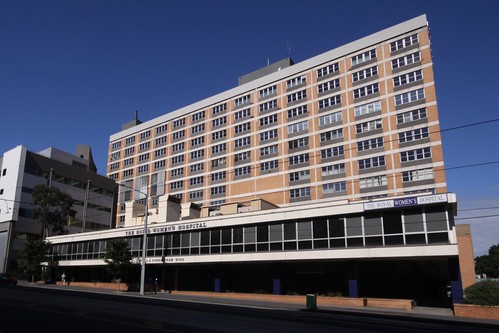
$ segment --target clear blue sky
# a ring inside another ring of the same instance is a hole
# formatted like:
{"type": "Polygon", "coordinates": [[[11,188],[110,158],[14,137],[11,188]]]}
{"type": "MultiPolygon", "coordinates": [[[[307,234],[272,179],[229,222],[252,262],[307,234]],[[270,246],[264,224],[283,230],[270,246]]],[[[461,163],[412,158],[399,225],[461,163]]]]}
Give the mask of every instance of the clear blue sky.
{"type": "MultiPolygon", "coordinates": [[[[349,2],[310,0],[279,1],[269,0],[240,1],[78,0],[5,0],[0,3],[0,74],[1,154],[20,144],[34,152],[51,146],[74,154],[77,144],[91,145],[99,173],[105,174],[109,136],[119,131],[122,124],[132,119],[137,109],[141,120],[146,121],[237,86],[238,77],[285,57],[289,54],[295,62],[299,62],[419,15],[426,13],[430,27],[438,105],[442,130],[498,118],[499,37],[499,1],[357,1],[349,2]]],[[[465,219],[469,217],[499,215],[499,197],[499,163],[464,168],[469,165],[499,161],[499,121],[443,132],[444,157],[447,170],[448,189],[458,195],[459,208],[458,223],[471,223],[476,256],[486,254],[491,245],[499,244],[499,216],[465,219]]]]}

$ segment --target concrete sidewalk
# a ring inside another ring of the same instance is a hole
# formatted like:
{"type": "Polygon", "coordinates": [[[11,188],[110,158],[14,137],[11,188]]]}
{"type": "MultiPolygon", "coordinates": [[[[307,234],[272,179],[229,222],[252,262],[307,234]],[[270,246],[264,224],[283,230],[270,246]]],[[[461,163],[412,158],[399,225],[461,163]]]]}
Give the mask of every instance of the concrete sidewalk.
{"type": "MultiPolygon", "coordinates": [[[[295,300],[290,302],[286,295],[274,297],[264,297],[267,295],[251,294],[245,294],[217,293],[178,291],[169,292],[161,291],[156,293],[146,292],[141,296],[139,292],[133,291],[121,291],[110,289],[75,286],[69,285],[32,283],[27,281],[19,281],[19,286],[28,287],[33,287],[80,292],[87,292],[153,300],[164,300],[188,302],[216,304],[229,306],[252,307],[286,310],[307,310],[306,296],[295,296],[295,300]],[[296,299],[301,299],[301,301],[296,301],[296,299]]],[[[409,310],[398,308],[384,308],[368,306],[356,307],[325,305],[317,304],[316,311],[329,311],[370,314],[375,315],[384,315],[410,317],[416,317],[430,319],[483,323],[499,325],[499,321],[459,317],[454,316],[453,310],[448,308],[440,308],[416,306],[409,310]]]]}

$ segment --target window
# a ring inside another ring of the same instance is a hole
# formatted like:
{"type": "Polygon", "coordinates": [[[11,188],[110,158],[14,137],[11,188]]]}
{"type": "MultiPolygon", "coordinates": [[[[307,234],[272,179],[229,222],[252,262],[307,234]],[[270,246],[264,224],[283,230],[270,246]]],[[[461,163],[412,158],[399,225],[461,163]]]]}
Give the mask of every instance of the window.
{"type": "Polygon", "coordinates": [[[400,114],[397,115],[397,122],[398,124],[410,122],[415,120],[422,119],[426,118],[427,116],[426,108],[421,108],[421,109],[409,111],[404,113],[400,114]]]}
{"type": "Polygon", "coordinates": [[[321,150],[321,159],[329,158],[339,156],[344,155],[344,147],[342,146],[336,146],[338,147],[334,147],[321,150]]]}
{"type": "Polygon", "coordinates": [[[194,121],[192,122],[200,120],[205,118],[205,111],[201,111],[196,113],[191,116],[191,120],[194,121]]]}
{"type": "Polygon", "coordinates": [[[299,148],[303,147],[307,147],[309,145],[309,141],[308,137],[304,137],[304,138],[295,139],[295,140],[288,141],[288,149],[290,150],[299,148]]]}
{"type": "Polygon", "coordinates": [[[175,156],[171,158],[172,164],[176,164],[184,162],[184,155],[178,155],[180,156],[175,156]]]}
{"type": "Polygon", "coordinates": [[[133,155],[135,151],[135,147],[128,147],[130,148],[126,148],[124,151],[124,155],[126,156],[133,155]]]}
{"type": "Polygon", "coordinates": [[[249,122],[246,123],[238,125],[235,126],[234,130],[236,134],[239,133],[250,130],[251,126],[251,123],[249,122]]]}
{"type": "Polygon", "coordinates": [[[175,132],[172,134],[173,141],[178,140],[184,137],[185,135],[185,131],[183,130],[179,130],[181,131],[175,132]]]}
{"type": "Polygon", "coordinates": [[[273,154],[277,154],[278,152],[278,146],[277,144],[275,145],[269,146],[261,148],[260,149],[260,156],[264,156],[273,154]]]}
{"type": "Polygon", "coordinates": [[[165,124],[163,125],[159,125],[161,126],[156,127],[155,131],[156,133],[156,135],[166,132],[167,128],[167,125],[165,124]]]}
{"type": "Polygon", "coordinates": [[[204,157],[204,149],[199,149],[201,150],[192,151],[190,154],[191,161],[193,159],[195,159],[199,158],[204,157]]]}
{"type": "Polygon", "coordinates": [[[243,146],[250,145],[251,143],[251,138],[252,137],[248,136],[246,137],[245,137],[238,139],[235,140],[235,148],[241,147],[243,146]]]}
{"type": "Polygon", "coordinates": [[[204,169],[204,164],[202,163],[196,163],[198,164],[194,164],[190,166],[190,171],[191,173],[201,171],[205,170],[204,169]]]}
{"type": "Polygon", "coordinates": [[[212,173],[211,175],[211,179],[212,183],[214,181],[222,180],[226,178],[226,171],[222,171],[220,172],[212,173]]]}
{"type": "Polygon", "coordinates": [[[249,166],[245,166],[243,167],[235,168],[234,173],[235,177],[243,176],[244,175],[251,174],[251,167],[249,166]]]}
{"type": "Polygon", "coordinates": [[[234,103],[235,107],[238,107],[243,105],[251,103],[250,102],[250,95],[246,95],[239,98],[235,99],[234,103]]]}
{"type": "Polygon", "coordinates": [[[420,52],[415,52],[415,53],[408,55],[392,60],[392,69],[396,69],[414,63],[421,61],[420,52]]]}
{"type": "Polygon", "coordinates": [[[191,128],[191,133],[193,134],[197,133],[202,132],[205,130],[205,124],[203,123],[201,124],[196,125],[191,128]]]}
{"type": "Polygon", "coordinates": [[[212,127],[215,127],[226,124],[227,120],[227,118],[228,117],[224,116],[212,120],[212,127]]]}
{"type": "Polygon", "coordinates": [[[155,141],[155,145],[158,146],[166,143],[167,139],[166,136],[161,136],[163,137],[156,138],[155,141]]]}
{"type": "Polygon", "coordinates": [[[123,173],[123,177],[128,177],[133,176],[133,169],[128,169],[130,170],[124,170],[123,173]]]}
{"type": "Polygon", "coordinates": [[[150,131],[148,131],[140,133],[140,139],[142,140],[146,139],[150,137],[151,133],[150,131]]]}
{"type": "Polygon", "coordinates": [[[358,98],[370,95],[379,92],[379,84],[377,83],[362,87],[354,90],[354,98],[358,98]]]}
{"type": "Polygon", "coordinates": [[[339,79],[335,79],[321,84],[320,83],[317,87],[318,89],[318,93],[322,93],[330,90],[335,89],[340,87],[340,81],[339,79]]]}
{"type": "Polygon", "coordinates": [[[323,142],[332,140],[339,139],[343,138],[343,129],[337,129],[333,130],[326,132],[320,134],[320,141],[323,142]]]}
{"type": "Polygon", "coordinates": [[[114,170],[119,169],[119,162],[115,162],[115,163],[110,164],[110,170],[114,170]]]}
{"type": "Polygon", "coordinates": [[[225,138],[227,134],[227,129],[226,131],[225,129],[220,131],[212,133],[212,141],[214,141],[220,139],[225,138]]]}
{"type": "Polygon", "coordinates": [[[406,84],[417,81],[423,79],[422,74],[422,70],[419,70],[412,72],[398,76],[393,78],[393,83],[394,87],[400,86],[406,84]]]}
{"type": "Polygon", "coordinates": [[[148,153],[143,154],[139,155],[138,159],[140,163],[141,162],[149,160],[149,158],[150,154],[148,153]]]}
{"type": "Polygon", "coordinates": [[[189,179],[189,183],[191,187],[192,186],[203,184],[204,178],[203,176],[197,176],[199,177],[194,177],[189,179]]]}
{"type": "Polygon", "coordinates": [[[218,105],[212,108],[212,114],[214,115],[222,112],[227,110],[227,104],[225,103],[218,105]]]}
{"type": "Polygon", "coordinates": [[[274,161],[270,161],[262,162],[260,165],[260,170],[262,171],[266,171],[279,168],[278,167],[278,160],[272,160],[274,161]]]}
{"type": "Polygon", "coordinates": [[[306,89],[298,92],[290,94],[287,95],[287,103],[291,103],[302,99],[306,99],[307,97],[306,89]]]}
{"type": "Polygon", "coordinates": [[[241,110],[235,113],[234,118],[236,120],[243,119],[251,116],[251,111],[248,107],[248,109],[241,110]]]}
{"type": "Polygon", "coordinates": [[[235,161],[238,162],[244,161],[246,160],[250,160],[250,152],[248,151],[240,153],[234,155],[235,161]]]}
{"type": "Polygon", "coordinates": [[[276,94],[277,90],[276,85],[262,89],[259,91],[259,95],[260,99],[269,96],[276,94]]]}
{"type": "Polygon", "coordinates": [[[301,75],[303,76],[296,77],[287,81],[286,83],[287,87],[287,89],[293,88],[293,87],[301,85],[306,83],[306,77],[305,75],[301,75]]]}
{"type": "Polygon", "coordinates": [[[177,152],[182,151],[183,150],[185,146],[184,142],[179,143],[175,144],[172,146],[172,150],[174,153],[177,152]]]}
{"type": "Polygon", "coordinates": [[[382,121],[381,119],[377,119],[377,120],[370,121],[362,123],[356,125],[356,132],[357,134],[371,131],[382,128],[382,121]]]}
{"type": "Polygon", "coordinates": [[[377,66],[374,66],[354,73],[352,75],[352,81],[355,82],[374,76],[378,75],[377,66]]]}
{"type": "Polygon", "coordinates": [[[395,104],[396,106],[405,104],[419,100],[420,100],[425,98],[424,89],[422,88],[420,89],[414,90],[406,93],[400,94],[395,96],[395,104]]]}
{"type": "Polygon", "coordinates": [[[180,176],[184,174],[184,169],[182,168],[178,168],[176,169],[172,169],[171,172],[171,176],[174,177],[180,176]]]}
{"type": "Polygon", "coordinates": [[[183,181],[181,180],[179,181],[177,181],[170,183],[170,189],[172,190],[179,189],[183,188],[183,181]]]}
{"type": "Polygon", "coordinates": [[[203,191],[201,190],[197,190],[199,191],[193,191],[189,193],[189,198],[192,200],[198,199],[202,199],[203,197],[203,191]]]}
{"type": "Polygon", "coordinates": [[[341,104],[341,96],[339,95],[334,95],[336,96],[329,97],[325,99],[319,100],[318,105],[320,110],[321,109],[326,108],[332,106],[341,104]]]}
{"type": "Polygon", "coordinates": [[[135,142],[135,138],[134,136],[132,137],[126,138],[125,140],[125,144],[128,145],[133,144],[135,142]]]}
{"type": "Polygon", "coordinates": [[[160,161],[154,162],[154,169],[161,169],[165,167],[166,163],[165,159],[160,161]]]}
{"type": "Polygon", "coordinates": [[[345,192],[346,190],[346,181],[342,181],[338,182],[323,184],[322,186],[323,194],[328,194],[340,192],[345,192]]]}
{"type": "Polygon", "coordinates": [[[306,187],[302,188],[294,189],[290,190],[290,198],[293,198],[310,197],[311,193],[310,187],[306,187]]]}
{"type": "Polygon", "coordinates": [[[345,163],[339,163],[339,164],[324,166],[321,169],[323,178],[325,176],[337,175],[338,174],[345,173],[345,163]]]}
{"type": "Polygon", "coordinates": [[[320,126],[324,126],[335,122],[341,122],[342,120],[342,112],[340,111],[341,112],[337,112],[323,116],[322,115],[319,119],[319,124],[320,126]]]}
{"type": "Polygon", "coordinates": [[[273,114],[273,115],[261,118],[260,119],[259,124],[260,122],[260,126],[263,126],[268,125],[274,123],[275,123],[278,121],[278,117],[277,114],[273,114]]]}
{"type": "Polygon", "coordinates": [[[361,160],[358,161],[359,166],[359,170],[367,169],[372,168],[383,166],[385,166],[385,157],[383,156],[377,156],[379,157],[375,157],[361,160]]]}
{"type": "Polygon", "coordinates": [[[226,143],[221,143],[223,144],[217,144],[219,145],[212,146],[211,151],[212,154],[215,154],[220,153],[226,151],[226,143]]]}
{"type": "Polygon", "coordinates": [[[383,147],[384,145],[384,141],[383,137],[379,137],[377,138],[370,139],[362,141],[361,141],[357,143],[357,149],[359,152],[368,150],[376,148],[383,147]]]}
{"type": "Polygon", "coordinates": [[[114,152],[116,153],[112,153],[110,156],[110,159],[111,161],[116,160],[120,158],[120,152],[114,152]]]}
{"type": "Polygon", "coordinates": [[[373,102],[357,106],[354,109],[354,113],[356,117],[359,116],[379,111],[381,111],[381,105],[380,101],[376,101],[374,102],[373,102]]]}
{"type": "Polygon", "coordinates": [[[309,153],[305,153],[303,154],[297,155],[288,157],[288,162],[290,166],[299,164],[308,163],[309,161],[309,153]]]}
{"type": "Polygon", "coordinates": [[[289,134],[295,133],[303,131],[308,131],[308,123],[307,121],[303,121],[303,122],[296,123],[294,124],[288,125],[287,129],[289,134]]]}
{"type": "Polygon", "coordinates": [[[120,148],[121,146],[121,141],[116,142],[112,143],[112,150],[115,150],[120,148]]]}
{"type": "Polygon", "coordinates": [[[224,166],[226,163],[226,158],[224,157],[220,157],[222,158],[219,158],[212,160],[212,167],[224,166]]]}
{"type": "Polygon", "coordinates": [[[376,58],[376,50],[374,49],[372,50],[371,50],[355,56],[351,58],[352,66],[354,66],[370,60],[376,58]]]}
{"type": "Polygon", "coordinates": [[[154,156],[155,158],[163,156],[167,155],[166,154],[166,148],[162,148],[154,151],[154,156]]]}
{"type": "Polygon", "coordinates": [[[272,130],[260,133],[260,141],[264,141],[279,137],[278,136],[278,132],[277,129],[274,129],[272,130]]]}
{"type": "Polygon", "coordinates": [[[226,187],[224,186],[218,186],[216,187],[212,187],[210,190],[212,196],[217,195],[221,195],[226,193],[226,187]]]}
{"type": "Polygon", "coordinates": [[[123,161],[125,167],[128,166],[130,166],[134,164],[134,158],[127,158],[129,159],[125,159],[124,162],[123,161]]]}
{"type": "Polygon", "coordinates": [[[416,34],[400,39],[391,43],[390,44],[390,51],[393,52],[400,49],[405,48],[414,44],[418,43],[418,36],[419,35],[416,34]]]}
{"type": "Polygon", "coordinates": [[[307,106],[305,105],[288,110],[287,113],[288,120],[290,118],[296,117],[303,114],[307,114],[308,113],[307,106]]]}
{"type": "Polygon", "coordinates": [[[173,122],[173,127],[175,128],[180,127],[184,125],[185,125],[185,118],[180,118],[182,119],[178,119],[173,122]]]}
{"type": "Polygon", "coordinates": [[[289,174],[289,178],[290,182],[302,180],[306,180],[310,179],[310,170],[302,170],[304,171],[294,172],[293,172],[289,174]]]}
{"type": "Polygon", "coordinates": [[[278,107],[277,100],[278,99],[274,99],[274,100],[264,103],[260,104],[260,112],[263,112],[268,110],[273,109],[278,107]]]}
{"type": "Polygon", "coordinates": [[[139,146],[139,150],[141,151],[146,150],[150,148],[150,141],[146,141],[148,142],[141,143],[139,146]]]}
{"type": "Polygon", "coordinates": [[[330,74],[335,73],[339,71],[339,63],[335,63],[321,68],[317,70],[317,76],[320,77],[325,76],[330,74]]]}
{"type": "Polygon", "coordinates": [[[426,128],[421,128],[409,131],[403,132],[398,134],[399,139],[399,143],[402,143],[411,141],[418,140],[429,137],[428,127],[424,127],[426,128]]]}
{"type": "Polygon", "coordinates": [[[434,173],[432,169],[430,168],[426,168],[428,169],[422,169],[402,172],[402,178],[403,182],[408,182],[424,180],[430,179],[434,179],[434,173]]]}
{"type": "Polygon", "coordinates": [[[200,136],[200,137],[193,138],[191,141],[191,147],[204,144],[205,140],[204,136],[200,136]]]}
{"type": "Polygon", "coordinates": [[[419,160],[424,159],[431,158],[431,150],[430,146],[425,148],[418,149],[402,152],[400,154],[401,162],[405,162],[419,160]]]}
{"type": "Polygon", "coordinates": [[[377,176],[362,178],[359,181],[360,190],[361,189],[375,187],[382,186],[386,186],[387,184],[387,179],[386,175],[379,175],[381,176],[377,176]]]}

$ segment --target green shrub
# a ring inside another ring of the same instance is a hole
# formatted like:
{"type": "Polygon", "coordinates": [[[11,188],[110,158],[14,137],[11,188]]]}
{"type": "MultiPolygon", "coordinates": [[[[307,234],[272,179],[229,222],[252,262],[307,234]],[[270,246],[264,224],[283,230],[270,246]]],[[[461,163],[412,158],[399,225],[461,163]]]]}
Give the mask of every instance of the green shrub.
{"type": "Polygon", "coordinates": [[[464,291],[465,297],[465,302],[469,304],[481,305],[490,306],[499,306],[499,281],[485,280],[486,281],[479,282],[466,288],[464,291]]]}

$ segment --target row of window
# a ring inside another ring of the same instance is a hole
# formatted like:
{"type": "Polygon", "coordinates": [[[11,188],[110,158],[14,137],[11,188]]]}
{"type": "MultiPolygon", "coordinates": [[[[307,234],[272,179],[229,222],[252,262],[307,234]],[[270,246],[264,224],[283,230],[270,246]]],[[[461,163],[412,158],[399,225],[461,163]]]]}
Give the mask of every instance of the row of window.
{"type": "MultiPolygon", "coordinates": [[[[417,140],[429,137],[429,132],[428,127],[425,127],[399,133],[399,143],[417,140]]],[[[427,118],[427,113],[426,108],[423,108],[402,113],[397,115],[397,123],[404,123],[420,119],[427,118]]],[[[382,119],[375,119],[355,125],[356,133],[364,133],[382,128],[382,119]]],[[[362,151],[383,146],[383,138],[376,138],[357,142],[357,147],[358,151],[362,151]]],[[[152,153],[147,152],[139,155],[137,159],[139,163],[167,156],[167,149],[164,147],[156,150],[152,153]]],[[[343,138],[343,129],[340,128],[320,133],[320,143],[343,138]]],[[[342,116],[341,111],[319,117],[319,126],[324,126],[329,124],[340,123],[342,116]]],[[[301,122],[292,124],[287,126],[288,135],[301,132],[308,131],[308,121],[301,122]]],[[[289,150],[308,146],[308,138],[300,138],[288,141],[289,150]]],[[[274,129],[260,133],[259,138],[261,143],[278,137],[278,129],[274,129]]],[[[135,159],[133,155],[134,151],[134,147],[130,147],[124,150],[125,156],[132,155],[131,157],[123,160],[123,166],[128,167],[134,165],[135,159]]],[[[251,140],[250,136],[235,139],[233,147],[237,148],[251,145],[251,140]]],[[[211,147],[211,154],[214,155],[227,151],[227,144],[224,142],[211,147]]],[[[198,149],[190,152],[191,161],[205,156],[204,149],[198,149]]],[[[172,145],[172,150],[173,154],[183,152],[185,148],[185,141],[172,145]]],[[[184,155],[172,156],[172,165],[184,162],[184,155]]],[[[191,145],[198,145],[204,143],[204,136],[191,139],[191,145]]],[[[110,167],[111,171],[120,169],[120,162],[111,162],[110,167]]],[[[366,104],[369,110],[377,110],[379,102],[366,104]]],[[[112,161],[122,158],[120,152],[116,152],[111,154],[112,161]]],[[[225,138],[226,134],[224,129],[222,135],[216,137],[220,139],[225,138]]],[[[260,156],[271,154],[261,152],[260,156]]],[[[217,135],[222,132],[216,132],[217,135]]],[[[277,153],[276,150],[271,153],[277,153]]]]}
{"type": "MultiPolygon", "coordinates": [[[[426,207],[381,212],[362,215],[358,214],[343,216],[327,216],[319,218],[248,225],[149,235],[147,239],[147,257],[153,257],[243,252],[317,250],[344,248],[406,246],[436,244],[450,244],[448,235],[454,222],[448,219],[445,207],[426,207]]],[[[49,259],[72,260],[103,259],[107,244],[106,240],[89,241],[52,245],[49,259]]],[[[143,237],[126,237],[133,257],[141,257],[143,237]]]]}

